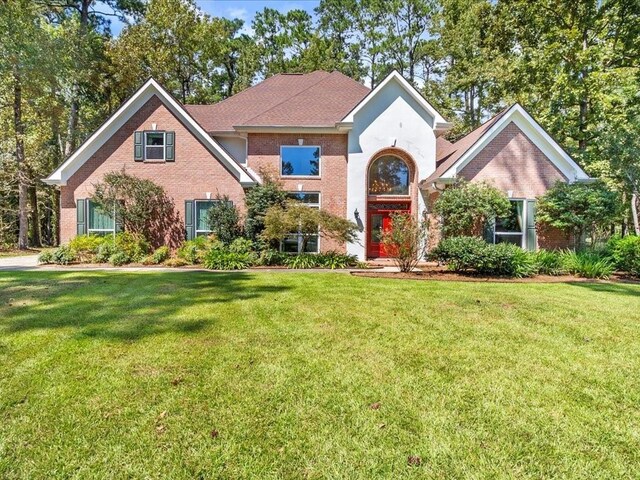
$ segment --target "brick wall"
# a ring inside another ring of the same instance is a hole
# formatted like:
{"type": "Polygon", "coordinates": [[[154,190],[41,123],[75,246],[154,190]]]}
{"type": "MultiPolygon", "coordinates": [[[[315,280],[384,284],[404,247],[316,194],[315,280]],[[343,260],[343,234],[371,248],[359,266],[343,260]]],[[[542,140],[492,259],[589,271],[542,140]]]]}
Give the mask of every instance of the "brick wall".
{"type": "Polygon", "coordinates": [[[72,177],[66,186],[61,187],[61,242],[67,242],[76,235],[76,199],[89,197],[93,192],[93,185],[101,180],[105,173],[124,169],[127,173],[151,180],[165,188],[169,196],[173,198],[180,223],[184,223],[184,200],[206,199],[206,192],[211,192],[212,199],[217,193],[228,195],[240,209],[244,210],[244,191],[234,176],[191,133],[186,126],[167,109],[155,95],[119,129],[72,177]],[[133,158],[134,141],[133,136],[135,131],[150,130],[155,122],[158,130],[175,131],[175,162],[155,163],[135,162],[133,158]]]}
{"type": "MultiPolygon", "coordinates": [[[[254,171],[266,171],[278,178],[285,190],[295,192],[299,190],[301,184],[303,192],[320,192],[322,209],[339,216],[346,217],[347,175],[347,135],[341,134],[273,134],[257,133],[248,135],[248,156],[247,165],[254,171]],[[306,146],[321,146],[320,177],[281,177],[280,172],[280,146],[285,145],[298,145],[298,138],[303,138],[306,146]]],[[[346,245],[324,237],[321,242],[321,251],[335,250],[346,252],[346,245]]]]}
{"type": "Polygon", "coordinates": [[[506,192],[512,189],[514,198],[525,198],[532,199],[543,194],[558,181],[566,181],[565,177],[544,154],[514,123],[510,123],[481,151],[463,168],[459,175],[470,181],[486,181],[506,192]]]}

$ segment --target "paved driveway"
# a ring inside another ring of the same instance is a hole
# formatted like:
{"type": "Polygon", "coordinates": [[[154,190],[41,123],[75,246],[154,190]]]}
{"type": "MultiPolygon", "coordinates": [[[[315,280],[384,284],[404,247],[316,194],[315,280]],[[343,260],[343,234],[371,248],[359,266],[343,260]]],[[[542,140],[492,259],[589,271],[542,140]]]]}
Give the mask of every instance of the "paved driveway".
{"type": "Polygon", "coordinates": [[[5,270],[25,269],[32,268],[36,268],[38,264],[37,261],[39,255],[25,255],[21,256],[0,257],[0,271],[5,270]]]}

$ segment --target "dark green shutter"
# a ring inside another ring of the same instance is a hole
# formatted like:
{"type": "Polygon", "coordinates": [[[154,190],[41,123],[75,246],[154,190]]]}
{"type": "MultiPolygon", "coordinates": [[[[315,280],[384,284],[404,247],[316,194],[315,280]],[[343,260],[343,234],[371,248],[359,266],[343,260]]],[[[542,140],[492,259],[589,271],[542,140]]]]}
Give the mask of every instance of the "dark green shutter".
{"type": "Polygon", "coordinates": [[[486,242],[492,244],[494,243],[494,241],[495,219],[489,219],[485,224],[483,233],[483,237],[486,242]]]}
{"type": "Polygon", "coordinates": [[[77,215],[77,235],[83,235],[87,233],[87,199],[77,199],[77,205],[76,211],[77,215]]]}
{"type": "Polygon", "coordinates": [[[526,244],[527,250],[531,251],[535,251],[537,248],[536,223],[535,220],[536,204],[536,200],[526,200],[527,211],[526,215],[527,217],[526,240],[526,244]]]}
{"type": "Polygon", "coordinates": [[[143,148],[143,131],[135,131],[134,134],[134,161],[144,161],[143,148]]]}
{"type": "Polygon", "coordinates": [[[167,131],[165,135],[165,143],[166,141],[165,150],[165,160],[169,162],[175,161],[175,132],[171,131],[167,131]]]}
{"type": "Polygon", "coordinates": [[[185,203],[185,217],[186,239],[191,241],[195,236],[194,213],[194,201],[188,199],[185,203]]]}

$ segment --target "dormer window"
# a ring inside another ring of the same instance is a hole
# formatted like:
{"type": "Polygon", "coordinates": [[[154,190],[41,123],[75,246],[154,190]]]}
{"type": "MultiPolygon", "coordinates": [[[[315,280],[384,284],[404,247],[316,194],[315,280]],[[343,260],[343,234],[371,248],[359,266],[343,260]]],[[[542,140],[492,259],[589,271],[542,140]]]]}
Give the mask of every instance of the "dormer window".
{"type": "Polygon", "coordinates": [[[165,160],[165,132],[145,132],[145,160],[165,160]]]}

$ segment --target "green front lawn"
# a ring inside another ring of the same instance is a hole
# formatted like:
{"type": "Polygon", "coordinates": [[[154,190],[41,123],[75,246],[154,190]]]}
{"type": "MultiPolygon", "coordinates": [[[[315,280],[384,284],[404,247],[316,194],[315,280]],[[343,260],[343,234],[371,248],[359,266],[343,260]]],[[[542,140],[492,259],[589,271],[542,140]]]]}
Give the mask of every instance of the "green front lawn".
{"type": "Polygon", "coordinates": [[[200,272],[138,273],[102,272],[0,272],[0,478],[231,478],[363,478],[640,478],[640,286],[618,284],[517,284],[402,281],[352,277],[341,273],[204,273],[200,272]],[[408,465],[408,456],[420,456],[420,465],[408,465]]]}

